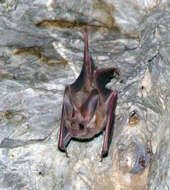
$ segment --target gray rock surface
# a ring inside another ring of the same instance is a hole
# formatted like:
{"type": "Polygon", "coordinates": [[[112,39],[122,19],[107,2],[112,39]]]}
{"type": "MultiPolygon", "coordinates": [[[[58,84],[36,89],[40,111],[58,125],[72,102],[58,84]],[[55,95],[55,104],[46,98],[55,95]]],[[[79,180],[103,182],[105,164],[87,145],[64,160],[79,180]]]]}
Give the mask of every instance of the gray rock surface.
{"type": "Polygon", "coordinates": [[[0,0],[0,7],[0,190],[7,190],[114,190],[166,190],[170,189],[170,81],[170,2],[166,0],[161,1],[153,0],[94,0],[69,1],[63,0],[0,0]],[[113,137],[108,156],[101,163],[99,159],[103,140],[103,134],[88,142],[71,141],[68,147],[69,159],[57,149],[61,110],[64,89],[65,85],[72,83],[78,75],[82,67],[83,51],[82,31],[85,26],[89,31],[90,50],[96,65],[100,68],[114,66],[121,69],[121,79],[111,81],[107,87],[119,90],[119,95],[113,137]]]}

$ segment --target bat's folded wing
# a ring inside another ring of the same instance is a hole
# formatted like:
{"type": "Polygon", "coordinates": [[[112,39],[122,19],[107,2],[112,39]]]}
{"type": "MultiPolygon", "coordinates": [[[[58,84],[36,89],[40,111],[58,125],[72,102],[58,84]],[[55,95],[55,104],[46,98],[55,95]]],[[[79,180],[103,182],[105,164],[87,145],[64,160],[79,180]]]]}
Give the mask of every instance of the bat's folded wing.
{"type": "Polygon", "coordinates": [[[96,84],[98,89],[100,93],[105,99],[109,96],[112,91],[113,90],[110,90],[105,87],[107,83],[111,81],[111,78],[112,80],[115,76],[115,73],[119,75],[119,69],[112,67],[113,68],[100,69],[96,70],[95,75],[96,84]]]}
{"type": "Polygon", "coordinates": [[[60,127],[60,131],[59,138],[58,148],[63,151],[66,152],[66,147],[67,145],[71,139],[71,135],[69,134],[68,129],[66,126],[66,120],[70,118],[73,112],[73,107],[70,97],[69,91],[69,87],[66,87],[64,94],[63,104],[62,111],[60,127]]]}

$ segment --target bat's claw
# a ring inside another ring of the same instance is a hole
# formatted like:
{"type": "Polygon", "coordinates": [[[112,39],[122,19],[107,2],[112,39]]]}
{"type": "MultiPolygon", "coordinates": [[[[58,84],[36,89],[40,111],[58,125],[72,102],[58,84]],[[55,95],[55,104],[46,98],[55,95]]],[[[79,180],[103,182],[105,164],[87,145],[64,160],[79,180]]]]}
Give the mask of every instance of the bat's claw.
{"type": "Polygon", "coordinates": [[[102,162],[103,161],[103,157],[101,155],[99,162],[102,162]]]}
{"type": "Polygon", "coordinates": [[[65,154],[67,158],[70,158],[70,156],[69,156],[67,151],[65,151],[65,154]]]}
{"type": "Polygon", "coordinates": [[[102,162],[103,160],[103,155],[101,154],[99,158],[99,162],[102,162]]]}

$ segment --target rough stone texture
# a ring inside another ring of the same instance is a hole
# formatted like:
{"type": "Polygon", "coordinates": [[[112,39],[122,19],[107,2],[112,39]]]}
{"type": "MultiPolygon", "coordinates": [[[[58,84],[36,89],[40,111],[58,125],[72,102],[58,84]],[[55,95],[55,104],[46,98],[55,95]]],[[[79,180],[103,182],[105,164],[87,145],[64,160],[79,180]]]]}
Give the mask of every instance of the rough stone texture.
{"type": "Polygon", "coordinates": [[[69,1],[63,0],[0,0],[0,7],[0,189],[5,190],[105,190],[166,190],[170,189],[170,125],[170,5],[168,0],[159,1],[155,0],[94,0],[69,1]],[[80,71],[82,65],[83,51],[82,31],[84,27],[88,27],[89,33],[90,48],[95,64],[99,67],[115,66],[121,69],[121,79],[112,81],[108,86],[119,91],[119,96],[112,142],[108,156],[101,163],[99,160],[103,138],[103,134],[86,143],[73,141],[69,144],[68,151],[70,158],[66,158],[65,154],[57,150],[57,143],[64,86],[74,81],[80,71]]]}

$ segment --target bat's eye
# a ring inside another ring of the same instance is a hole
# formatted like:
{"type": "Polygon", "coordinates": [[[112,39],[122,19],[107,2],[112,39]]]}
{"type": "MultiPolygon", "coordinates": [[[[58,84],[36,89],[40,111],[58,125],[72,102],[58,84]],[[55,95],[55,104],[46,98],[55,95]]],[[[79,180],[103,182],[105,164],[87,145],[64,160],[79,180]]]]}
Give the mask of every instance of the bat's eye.
{"type": "Polygon", "coordinates": [[[80,123],[79,125],[79,129],[82,130],[84,129],[84,125],[80,123]]]}

